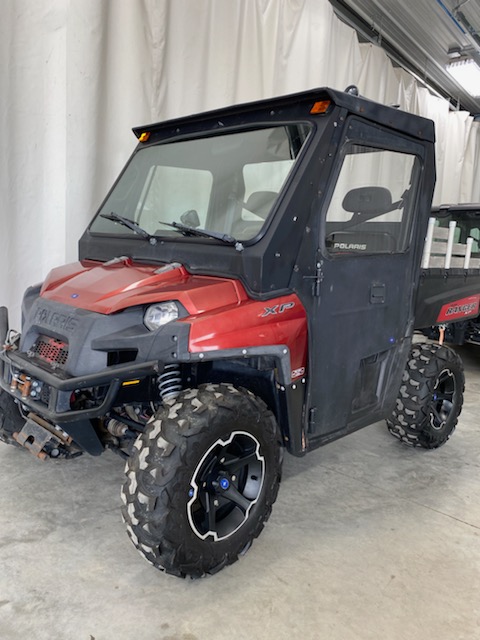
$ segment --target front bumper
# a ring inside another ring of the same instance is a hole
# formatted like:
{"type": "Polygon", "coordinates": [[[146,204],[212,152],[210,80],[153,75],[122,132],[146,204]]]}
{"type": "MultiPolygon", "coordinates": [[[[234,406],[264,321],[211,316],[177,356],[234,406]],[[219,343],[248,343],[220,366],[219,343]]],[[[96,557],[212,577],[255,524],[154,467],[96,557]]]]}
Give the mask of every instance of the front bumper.
{"type": "Polygon", "coordinates": [[[163,369],[163,365],[157,361],[150,361],[145,363],[114,366],[99,373],[75,377],[67,377],[62,379],[29,361],[23,354],[5,350],[0,353],[0,387],[21,403],[48,420],[60,425],[81,420],[97,418],[106,414],[111,408],[119,390],[123,382],[136,378],[143,378],[153,374],[158,375],[163,369]],[[13,372],[20,372],[32,379],[48,386],[51,391],[49,395],[48,406],[43,404],[22,392],[23,385],[12,391],[12,384],[13,372]],[[99,405],[92,408],[79,410],[62,410],[68,403],[72,393],[96,387],[106,387],[103,401],[99,405]]]}
{"type": "MultiPolygon", "coordinates": [[[[22,408],[24,415],[37,416],[58,427],[72,438],[81,449],[94,456],[100,455],[103,451],[104,447],[90,420],[106,415],[114,405],[123,382],[135,378],[139,379],[161,371],[161,365],[156,361],[133,365],[116,367],[115,371],[104,372],[80,377],[71,377],[62,380],[25,359],[21,354],[5,350],[0,353],[0,388],[14,398],[22,408]],[[28,379],[38,381],[48,386],[50,391],[48,404],[47,406],[25,395],[22,386],[12,390],[12,371],[19,372],[28,379]],[[102,401],[97,405],[87,409],[75,410],[59,410],[59,407],[68,403],[73,392],[79,393],[83,389],[90,389],[97,387],[106,387],[102,401]]],[[[27,419],[26,428],[31,421],[27,419]]]]}
{"type": "MultiPolygon", "coordinates": [[[[17,348],[17,342],[9,345],[8,314],[6,307],[0,307],[0,389],[10,395],[21,408],[24,416],[32,414],[67,432],[82,449],[93,455],[99,455],[104,449],[91,421],[104,416],[117,404],[123,393],[123,386],[127,391],[129,381],[138,381],[161,374],[164,368],[164,362],[175,360],[178,356],[177,351],[186,340],[188,326],[177,326],[163,336],[145,331],[138,337],[132,325],[112,336],[103,328],[103,337],[95,341],[85,339],[86,331],[69,338],[76,356],[81,348],[81,363],[84,369],[76,375],[61,369],[52,369],[34,360],[28,350],[29,346],[17,348]],[[139,346],[140,355],[146,355],[151,349],[157,357],[106,366],[106,355],[104,365],[98,368],[99,356],[112,345],[123,347],[133,342],[139,346]],[[93,399],[88,402],[88,408],[77,408],[72,405],[72,395],[79,396],[83,391],[93,399]],[[89,364],[96,371],[84,371],[89,364]],[[94,349],[99,342],[100,351],[94,349]],[[42,389],[41,393],[35,393],[36,389],[42,389]]],[[[27,322],[27,330],[30,334],[46,332],[44,328],[27,322]]],[[[95,323],[96,317],[87,317],[87,322],[95,323]]],[[[73,370],[78,360],[74,359],[71,364],[73,370]]],[[[99,321],[105,323],[105,318],[99,317],[99,321]]]]}

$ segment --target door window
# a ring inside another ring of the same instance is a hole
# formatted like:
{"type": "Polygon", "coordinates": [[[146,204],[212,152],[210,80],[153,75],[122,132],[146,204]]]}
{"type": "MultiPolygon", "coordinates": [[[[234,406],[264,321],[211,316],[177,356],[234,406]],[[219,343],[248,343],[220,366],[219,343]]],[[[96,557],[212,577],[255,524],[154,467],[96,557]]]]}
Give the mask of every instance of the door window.
{"type": "Polygon", "coordinates": [[[335,188],[326,215],[326,248],[329,253],[337,255],[388,253],[402,253],[408,248],[408,238],[409,220],[412,209],[412,185],[417,164],[415,155],[349,143],[345,149],[344,158],[335,188]]]}

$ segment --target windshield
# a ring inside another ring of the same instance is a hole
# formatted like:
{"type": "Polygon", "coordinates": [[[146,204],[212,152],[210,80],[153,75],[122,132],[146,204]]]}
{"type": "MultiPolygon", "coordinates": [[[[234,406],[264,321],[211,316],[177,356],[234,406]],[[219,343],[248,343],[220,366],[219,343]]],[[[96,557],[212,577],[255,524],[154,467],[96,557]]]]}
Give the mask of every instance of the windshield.
{"type": "MultiPolygon", "coordinates": [[[[181,237],[181,229],[171,223],[179,223],[187,227],[227,235],[242,241],[253,239],[261,230],[290,171],[310,131],[310,125],[296,124],[278,126],[155,145],[141,149],[134,155],[90,227],[91,232],[142,236],[127,222],[134,222],[147,236],[181,237]]],[[[183,237],[196,241],[206,235],[184,233],[183,237]]]]}

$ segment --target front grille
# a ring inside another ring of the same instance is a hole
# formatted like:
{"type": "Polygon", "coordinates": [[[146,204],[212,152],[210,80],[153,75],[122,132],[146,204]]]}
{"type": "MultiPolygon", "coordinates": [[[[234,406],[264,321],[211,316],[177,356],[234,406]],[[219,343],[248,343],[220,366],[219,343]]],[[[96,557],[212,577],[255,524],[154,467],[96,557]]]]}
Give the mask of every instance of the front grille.
{"type": "Polygon", "coordinates": [[[32,347],[31,352],[34,357],[54,368],[64,368],[67,362],[68,356],[68,344],[62,340],[42,335],[36,341],[32,347]]]}

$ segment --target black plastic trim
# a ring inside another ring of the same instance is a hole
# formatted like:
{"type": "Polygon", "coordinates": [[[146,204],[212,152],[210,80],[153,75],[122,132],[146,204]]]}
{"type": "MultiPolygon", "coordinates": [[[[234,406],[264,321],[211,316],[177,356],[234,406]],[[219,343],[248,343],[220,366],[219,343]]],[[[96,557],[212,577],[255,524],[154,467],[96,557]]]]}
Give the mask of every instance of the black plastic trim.
{"type": "Polygon", "coordinates": [[[291,374],[290,351],[286,345],[274,345],[272,346],[250,347],[210,351],[206,351],[195,353],[179,354],[178,362],[204,362],[242,358],[247,358],[261,356],[268,356],[272,357],[278,361],[279,365],[277,370],[278,374],[278,381],[285,386],[291,383],[291,374]]]}

